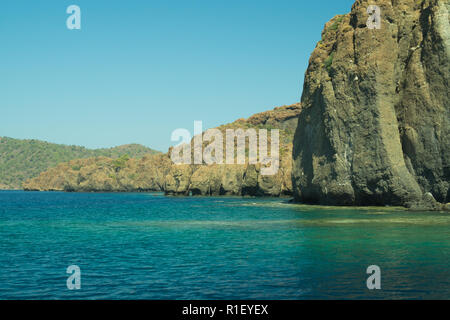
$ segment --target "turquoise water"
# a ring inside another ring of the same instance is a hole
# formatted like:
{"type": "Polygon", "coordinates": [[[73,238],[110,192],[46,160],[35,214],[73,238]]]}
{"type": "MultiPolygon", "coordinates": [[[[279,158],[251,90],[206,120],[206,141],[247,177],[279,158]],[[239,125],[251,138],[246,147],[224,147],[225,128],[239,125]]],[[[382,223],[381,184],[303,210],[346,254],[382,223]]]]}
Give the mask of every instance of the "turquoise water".
{"type": "Polygon", "coordinates": [[[450,299],[450,215],[439,213],[411,213],[397,208],[340,208],[293,205],[279,199],[203,198],[172,198],[157,194],[105,194],[33,193],[8,191],[0,193],[0,299],[395,299],[450,299]],[[381,269],[381,290],[368,290],[366,286],[366,267],[377,264],[381,269]],[[81,290],[68,290],[66,268],[74,264],[81,268],[81,290]]]}

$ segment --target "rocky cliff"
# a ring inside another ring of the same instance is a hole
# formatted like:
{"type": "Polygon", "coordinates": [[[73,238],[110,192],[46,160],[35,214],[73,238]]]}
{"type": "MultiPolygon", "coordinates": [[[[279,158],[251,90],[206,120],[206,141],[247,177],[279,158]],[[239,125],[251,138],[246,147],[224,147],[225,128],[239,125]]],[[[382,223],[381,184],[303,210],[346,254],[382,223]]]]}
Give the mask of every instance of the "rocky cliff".
{"type": "Polygon", "coordinates": [[[305,78],[302,100],[302,109],[294,139],[293,154],[293,184],[295,200],[304,202],[333,205],[401,205],[431,208],[439,206],[434,199],[440,202],[449,202],[450,121],[449,90],[450,53],[449,0],[356,0],[349,14],[336,17],[326,24],[320,41],[311,56],[305,78]],[[380,29],[368,29],[368,5],[377,5],[381,10],[380,29]]]}
{"type": "Polygon", "coordinates": [[[292,195],[291,169],[292,165],[292,142],[298,116],[301,109],[300,104],[279,107],[272,110],[256,114],[247,119],[240,119],[232,123],[217,127],[222,133],[229,129],[280,129],[280,168],[276,174],[272,176],[261,175],[261,165],[250,165],[247,158],[246,164],[222,165],[215,164],[209,165],[174,165],[167,154],[149,155],[139,159],[130,159],[123,157],[116,159],[101,157],[75,160],[63,163],[42,173],[38,177],[28,180],[23,186],[25,190],[41,190],[86,192],[97,191],[162,191],[170,195],[236,195],[269,196],[292,195]]]}

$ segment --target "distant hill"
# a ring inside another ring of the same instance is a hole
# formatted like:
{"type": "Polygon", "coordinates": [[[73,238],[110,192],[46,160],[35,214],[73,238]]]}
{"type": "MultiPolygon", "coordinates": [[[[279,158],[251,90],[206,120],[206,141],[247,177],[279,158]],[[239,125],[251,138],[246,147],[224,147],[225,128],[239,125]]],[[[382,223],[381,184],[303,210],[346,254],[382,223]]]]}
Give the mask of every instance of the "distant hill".
{"type": "Polygon", "coordinates": [[[112,158],[117,158],[126,154],[130,157],[135,158],[139,158],[149,154],[157,154],[159,152],[138,144],[132,144],[124,145],[112,148],[96,149],[88,149],[84,147],[55,144],[37,140],[23,140],[6,137],[0,137],[0,189],[20,189],[24,181],[37,176],[42,172],[61,163],[76,159],[96,157],[102,156],[112,158]]]}

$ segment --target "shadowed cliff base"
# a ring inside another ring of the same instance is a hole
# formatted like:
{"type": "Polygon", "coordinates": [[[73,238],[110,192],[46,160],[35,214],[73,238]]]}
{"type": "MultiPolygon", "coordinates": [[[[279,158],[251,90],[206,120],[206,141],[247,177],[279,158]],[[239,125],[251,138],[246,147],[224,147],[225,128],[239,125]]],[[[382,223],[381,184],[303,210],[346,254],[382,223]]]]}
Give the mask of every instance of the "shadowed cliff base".
{"type": "Polygon", "coordinates": [[[449,78],[450,31],[449,20],[450,2],[440,0],[381,0],[375,1],[357,0],[349,14],[336,17],[326,24],[320,41],[311,56],[305,79],[302,97],[302,109],[294,139],[293,152],[293,185],[295,201],[327,205],[399,205],[416,209],[437,210],[444,209],[442,203],[449,202],[450,121],[448,84],[449,78]],[[366,25],[368,18],[367,7],[377,5],[381,10],[381,29],[369,29],[366,25]]]}

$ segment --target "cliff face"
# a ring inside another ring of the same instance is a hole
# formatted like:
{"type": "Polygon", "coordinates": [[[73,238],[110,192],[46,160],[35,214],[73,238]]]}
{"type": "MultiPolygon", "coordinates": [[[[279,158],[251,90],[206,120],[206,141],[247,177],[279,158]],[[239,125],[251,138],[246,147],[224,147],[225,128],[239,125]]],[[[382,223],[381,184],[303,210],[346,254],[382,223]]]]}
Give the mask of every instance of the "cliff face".
{"type": "Polygon", "coordinates": [[[214,165],[172,165],[169,172],[166,176],[164,190],[166,194],[172,195],[216,196],[225,195],[248,196],[268,196],[275,197],[292,195],[291,167],[292,169],[291,155],[292,145],[287,147],[285,154],[280,160],[280,167],[277,173],[271,176],[261,174],[261,165],[240,164],[224,165],[212,164],[214,165]]]}
{"type": "Polygon", "coordinates": [[[250,128],[259,129],[280,129],[280,168],[275,176],[267,176],[261,175],[261,165],[242,164],[226,165],[177,165],[173,164],[168,154],[149,155],[139,159],[132,159],[124,158],[114,159],[102,157],[75,160],[63,163],[42,173],[38,177],[28,180],[23,186],[25,190],[90,192],[94,191],[111,191],[115,192],[130,191],[162,191],[170,195],[236,195],[269,196],[292,195],[291,169],[292,165],[292,142],[298,115],[301,109],[300,104],[280,107],[254,115],[247,119],[240,119],[232,123],[217,128],[224,133],[226,129],[250,128]]]}
{"type": "Polygon", "coordinates": [[[433,207],[437,205],[433,198],[440,202],[449,202],[450,120],[449,91],[448,86],[450,70],[450,33],[449,20],[450,2],[443,0],[357,0],[353,6],[350,14],[335,17],[326,25],[319,43],[311,56],[305,79],[302,101],[302,109],[294,139],[293,154],[293,184],[295,200],[305,202],[335,205],[397,205],[433,207]],[[381,7],[381,29],[370,29],[365,25],[368,19],[367,8],[373,4],[381,7]]]}

